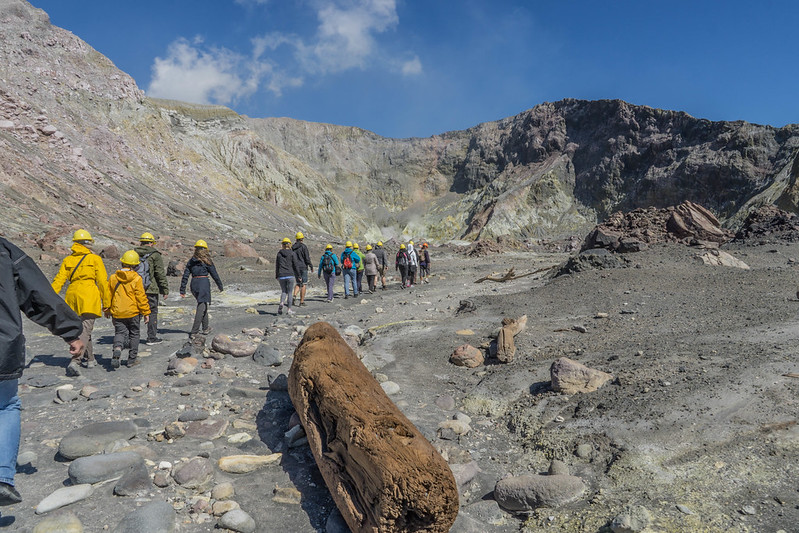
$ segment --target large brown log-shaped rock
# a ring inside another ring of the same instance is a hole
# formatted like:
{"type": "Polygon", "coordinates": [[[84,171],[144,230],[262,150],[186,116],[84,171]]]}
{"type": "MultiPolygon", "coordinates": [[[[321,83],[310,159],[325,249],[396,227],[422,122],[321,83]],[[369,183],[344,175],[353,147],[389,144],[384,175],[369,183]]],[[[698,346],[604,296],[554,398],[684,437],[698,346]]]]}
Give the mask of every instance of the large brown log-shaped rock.
{"type": "Polygon", "coordinates": [[[448,532],[455,521],[459,507],[459,498],[454,477],[446,462],[420,432],[394,405],[354,352],[330,324],[319,322],[309,327],[295,353],[289,376],[289,393],[306,433],[312,453],[338,508],[353,532],[448,532]]]}

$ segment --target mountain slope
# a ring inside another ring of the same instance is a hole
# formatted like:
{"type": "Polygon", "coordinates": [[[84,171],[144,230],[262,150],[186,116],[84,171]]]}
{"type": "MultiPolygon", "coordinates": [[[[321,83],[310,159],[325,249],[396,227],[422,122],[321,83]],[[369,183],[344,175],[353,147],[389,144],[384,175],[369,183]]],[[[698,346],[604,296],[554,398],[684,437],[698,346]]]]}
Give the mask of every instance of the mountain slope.
{"type": "Polygon", "coordinates": [[[472,239],[509,235],[519,238],[558,237],[581,233],[616,210],[648,206],[662,207],[690,200],[714,210],[727,225],[736,225],[751,207],[770,202],[795,213],[799,209],[797,125],[779,129],[740,122],[711,122],[680,113],[610,101],[567,100],[542,104],[513,117],[423,139],[387,139],[361,129],[278,118],[251,119],[220,106],[203,106],[147,98],[131,78],[73,34],[51,25],[46,14],[22,0],[0,0],[0,207],[6,216],[5,232],[36,236],[55,227],[64,234],[80,225],[113,240],[126,241],[143,227],[164,235],[251,238],[255,235],[289,234],[298,229],[341,237],[385,238],[402,235],[435,239],[465,238],[472,239]]]}

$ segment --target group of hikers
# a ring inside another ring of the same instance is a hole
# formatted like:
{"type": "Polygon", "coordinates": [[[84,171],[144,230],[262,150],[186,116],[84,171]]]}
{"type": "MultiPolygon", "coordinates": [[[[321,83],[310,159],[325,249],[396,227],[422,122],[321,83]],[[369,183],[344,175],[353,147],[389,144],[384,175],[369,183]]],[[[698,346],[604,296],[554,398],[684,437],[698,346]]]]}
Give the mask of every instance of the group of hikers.
{"type": "MultiPolygon", "coordinates": [[[[71,254],[64,258],[54,279],[50,283],[33,260],[12,243],[0,237],[0,315],[0,432],[7,436],[0,445],[0,506],[20,503],[21,497],[13,485],[20,431],[18,381],[25,366],[25,341],[22,329],[22,313],[68,343],[71,358],[66,371],[68,376],[81,376],[81,367],[90,368],[96,366],[92,337],[95,319],[102,317],[111,318],[114,329],[111,367],[120,368],[123,350],[128,348],[127,367],[139,365],[138,353],[142,319],[146,327],[145,344],[154,345],[163,342],[157,335],[159,298],[168,298],[169,288],[162,254],[155,248],[156,239],[149,231],[141,234],[139,246],[124,252],[119,259],[119,266],[109,277],[102,258],[90,249],[94,241],[89,231],[78,229],[72,236],[71,254]],[[63,301],[58,295],[65,285],[66,289],[63,301]]],[[[357,243],[347,241],[340,255],[333,253],[333,245],[328,244],[318,263],[317,276],[325,278],[328,303],[334,299],[334,284],[337,277],[343,276],[345,298],[377,290],[378,279],[384,291],[389,261],[382,242],[366,245],[363,252],[357,243]],[[367,281],[366,291],[361,285],[364,274],[367,281]]],[[[293,314],[292,306],[298,298],[299,305],[304,307],[309,272],[313,267],[303,234],[299,231],[293,244],[289,238],[283,238],[275,263],[275,273],[282,289],[277,313],[293,314]]],[[[180,285],[180,295],[185,298],[187,285],[198,303],[190,336],[211,333],[207,311],[211,300],[210,278],[222,292],[223,285],[204,239],[194,243],[194,253],[186,263],[180,285]]],[[[403,289],[429,280],[430,258],[427,242],[415,249],[413,241],[400,245],[394,261],[395,270],[399,272],[403,289]]]]}
{"type": "MultiPolygon", "coordinates": [[[[388,257],[381,240],[374,245],[367,244],[362,252],[357,242],[347,241],[340,255],[334,253],[332,244],[327,244],[318,264],[317,277],[321,279],[324,275],[327,292],[327,302],[333,302],[335,281],[339,276],[343,278],[344,298],[348,299],[351,295],[356,298],[364,292],[373,293],[377,290],[377,281],[380,280],[382,290],[386,289],[386,275],[389,265],[388,257]],[[362,284],[364,275],[368,281],[365,291],[362,284]]],[[[293,305],[304,306],[309,272],[314,268],[308,248],[304,242],[303,232],[297,232],[294,244],[288,236],[281,241],[281,249],[277,254],[275,262],[275,277],[279,281],[281,292],[277,314],[283,314],[284,306],[288,315],[294,315],[293,305]]],[[[401,279],[401,287],[405,289],[416,284],[418,275],[419,282],[428,283],[430,257],[427,243],[423,243],[417,251],[412,240],[407,245],[401,244],[395,258],[395,270],[399,271],[401,279]]]]}
{"type": "MultiPolygon", "coordinates": [[[[119,268],[109,276],[101,257],[90,250],[94,239],[88,231],[80,229],[73,233],[71,254],[64,258],[52,283],[52,289],[58,294],[66,284],[65,302],[83,322],[80,336],[83,346],[79,353],[73,354],[66,371],[68,376],[80,376],[82,367],[89,368],[96,366],[92,338],[95,319],[105,316],[113,321],[114,336],[111,366],[115,369],[120,367],[123,350],[128,349],[127,367],[139,365],[138,350],[142,335],[142,319],[146,327],[145,344],[154,345],[163,342],[157,335],[159,298],[168,298],[169,288],[162,254],[155,248],[156,240],[152,233],[146,232],[140,236],[138,246],[121,254],[119,268]]],[[[357,242],[347,241],[340,255],[334,253],[332,244],[328,244],[318,262],[317,277],[326,279],[326,302],[333,302],[335,280],[343,277],[344,298],[357,297],[364,292],[375,293],[379,280],[382,291],[387,288],[386,277],[389,266],[388,256],[381,241],[362,250],[357,242]],[[361,284],[366,276],[366,288],[361,284]]],[[[305,306],[309,274],[314,267],[302,232],[297,232],[294,243],[288,238],[283,239],[275,260],[275,275],[281,290],[277,314],[294,315],[293,305],[305,306]]],[[[185,298],[187,286],[198,303],[189,336],[207,335],[211,332],[208,310],[211,299],[211,280],[223,292],[223,284],[212,260],[207,242],[199,239],[194,245],[194,253],[184,266],[179,293],[185,298]]],[[[402,289],[429,282],[430,257],[427,242],[417,248],[411,240],[407,245],[401,244],[394,260],[394,268],[399,272],[402,289]]]]}

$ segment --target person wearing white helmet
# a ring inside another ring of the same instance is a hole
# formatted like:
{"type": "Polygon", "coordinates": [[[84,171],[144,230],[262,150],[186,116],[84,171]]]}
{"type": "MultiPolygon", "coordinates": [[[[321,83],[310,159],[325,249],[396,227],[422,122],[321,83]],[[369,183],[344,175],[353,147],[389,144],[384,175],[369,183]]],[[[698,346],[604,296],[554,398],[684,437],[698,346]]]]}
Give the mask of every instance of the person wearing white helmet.
{"type": "Polygon", "coordinates": [[[300,275],[297,279],[297,283],[293,291],[293,303],[297,306],[297,295],[300,299],[299,306],[305,306],[305,299],[308,280],[308,272],[313,266],[310,258],[310,254],[308,249],[304,242],[304,236],[302,232],[296,232],[295,241],[291,248],[297,257],[300,269],[300,275]]]}
{"type": "Polygon", "coordinates": [[[89,232],[79,228],[73,235],[72,254],[64,258],[52,283],[53,290],[58,294],[66,283],[68,284],[65,294],[65,302],[82,318],[83,328],[81,339],[85,348],[82,353],[73,356],[66,370],[67,375],[72,377],[81,376],[80,364],[90,368],[96,365],[95,355],[93,350],[92,335],[95,319],[100,318],[110,304],[110,293],[107,281],[108,277],[104,264],[100,256],[93,253],[88,247],[94,242],[89,232]]]}
{"type": "Polygon", "coordinates": [[[147,333],[145,343],[149,345],[159,344],[163,340],[157,337],[159,299],[161,295],[165,300],[169,293],[168,281],[161,252],[155,248],[156,240],[153,234],[145,231],[140,237],[140,246],[133,249],[139,255],[141,263],[139,269],[143,282],[149,306],[151,311],[147,325],[147,333]]]}
{"type": "Polygon", "coordinates": [[[142,278],[136,270],[141,261],[140,257],[136,251],[130,250],[124,253],[120,259],[121,267],[109,277],[109,284],[111,291],[111,300],[109,308],[106,312],[106,317],[111,317],[115,332],[113,344],[112,368],[119,369],[122,352],[126,338],[129,342],[129,351],[126,365],[130,368],[137,365],[141,362],[137,357],[140,338],[141,317],[147,325],[149,321],[150,309],[142,278]]]}
{"type": "Polygon", "coordinates": [[[180,296],[184,297],[189,278],[191,276],[190,290],[197,301],[197,306],[193,324],[189,334],[191,338],[199,334],[208,335],[211,331],[208,316],[208,308],[211,301],[211,290],[209,274],[221,293],[223,289],[223,285],[211,258],[207,242],[201,239],[196,242],[194,246],[195,252],[186,264],[180,286],[180,296]]]}

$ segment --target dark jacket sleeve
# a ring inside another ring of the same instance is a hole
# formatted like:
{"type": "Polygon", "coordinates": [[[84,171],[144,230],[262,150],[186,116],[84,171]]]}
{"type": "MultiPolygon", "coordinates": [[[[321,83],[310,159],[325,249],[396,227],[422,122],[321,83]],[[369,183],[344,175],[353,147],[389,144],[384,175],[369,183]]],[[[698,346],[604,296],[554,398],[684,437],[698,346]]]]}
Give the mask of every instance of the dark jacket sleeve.
{"type": "Polygon", "coordinates": [[[211,265],[207,265],[207,269],[210,275],[216,284],[220,292],[223,292],[223,285],[221,280],[214,265],[210,264],[211,265]]]}
{"type": "Polygon", "coordinates": [[[304,270],[305,266],[304,260],[297,256],[299,255],[295,253],[292,256],[292,269],[297,280],[300,280],[302,276],[302,270],[304,270]]]}
{"type": "Polygon", "coordinates": [[[179,292],[181,295],[185,295],[186,289],[191,271],[190,269],[193,258],[190,258],[187,262],[185,267],[181,281],[179,292]]]}
{"type": "Polygon", "coordinates": [[[53,334],[60,337],[66,341],[76,340],[82,332],[82,322],[78,316],[53,290],[47,279],[32,259],[14,245],[6,241],[5,244],[9,251],[13,262],[13,270],[16,283],[16,292],[20,310],[32,321],[46,328],[53,334]]]}
{"type": "Polygon", "coordinates": [[[159,251],[155,251],[150,257],[153,277],[158,288],[158,292],[163,295],[168,295],[169,291],[168,279],[167,279],[163,256],[159,251]]]}

